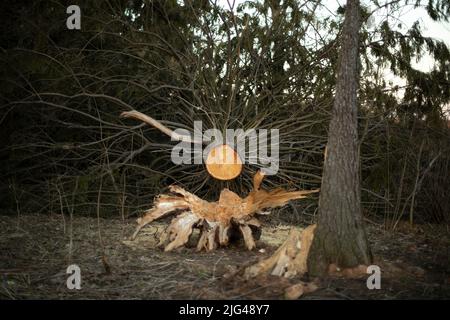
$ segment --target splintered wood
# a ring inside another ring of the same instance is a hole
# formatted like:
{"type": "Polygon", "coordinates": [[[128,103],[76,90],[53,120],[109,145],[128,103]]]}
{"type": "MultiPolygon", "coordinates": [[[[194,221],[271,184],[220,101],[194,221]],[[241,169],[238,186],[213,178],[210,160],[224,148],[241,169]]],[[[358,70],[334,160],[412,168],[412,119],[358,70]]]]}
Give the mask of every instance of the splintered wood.
{"type": "Polygon", "coordinates": [[[302,231],[296,228],[292,228],[287,239],[277,250],[272,256],[257,263],[245,269],[245,277],[247,279],[262,275],[267,274],[289,278],[293,277],[297,275],[302,275],[307,272],[307,261],[308,255],[314,236],[316,225],[314,224],[309,226],[302,231]]]}
{"type": "Polygon", "coordinates": [[[255,215],[264,214],[263,209],[273,208],[283,206],[291,200],[304,198],[308,195],[319,191],[319,189],[304,191],[287,191],[280,188],[269,191],[261,189],[261,183],[264,177],[264,173],[258,170],[253,179],[253,189],[246,198],[241,198],[235,193],[227,189],[223,189],[217,202],[209,202],[204,200],[178,186],[171,186],[169,189],[173,195],[164,194],[157,197],[152,208],[146,212],[144,216],[137,220],[138,225],[132,237],[134,240],[142,228],[153,221],[174,212],[180,213],[172,221],[160,239],[160,245],[165,246],[165,251],[170,251],[186,244],[191,236],[194,228],[199,228],[200,236],[197,245],[197,251],[204,250],[210,251],[215,249],[219,246],[227,246],[233,230],[241,234],[248,250],[255,248],[254,231],[262,226],[255,215]]]}

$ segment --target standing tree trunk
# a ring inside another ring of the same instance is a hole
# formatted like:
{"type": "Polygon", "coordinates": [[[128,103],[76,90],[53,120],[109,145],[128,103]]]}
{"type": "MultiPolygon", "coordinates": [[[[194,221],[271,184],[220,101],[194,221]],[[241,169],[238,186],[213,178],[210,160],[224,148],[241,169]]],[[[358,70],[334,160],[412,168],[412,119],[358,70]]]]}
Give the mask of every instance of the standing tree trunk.
{"type": "Polygon", "coordinates": [[[325,155],[322,183],[319,201],[319,215],[317,228],[308,258],[308,272],[313,275],[322,275],[327,272],[330,264],[335,264],[340,267],[345,268],[366,264],[370,264],[372,258],[362,220],[360,188],[357,122],[357,110],[358,64],[359,30],[361,22],[360,17],[359,0],[347,0],[347,4],[341,42],[337,79],[336,92],[329,129],[327,149],[325,155]]]}

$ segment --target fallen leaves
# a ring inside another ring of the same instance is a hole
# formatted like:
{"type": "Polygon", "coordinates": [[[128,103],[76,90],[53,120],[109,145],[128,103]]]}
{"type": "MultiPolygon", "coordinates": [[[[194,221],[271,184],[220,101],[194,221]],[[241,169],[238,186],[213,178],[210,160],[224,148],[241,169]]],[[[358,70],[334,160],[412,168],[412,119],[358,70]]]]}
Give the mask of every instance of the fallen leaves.
{"type": "Polygon", "coordinates": [[[330,264],[329,267],[328,272],[330,276],[352,278],[356,279],[357,278],[367,277],[367,270],[368,266],[366,265],[359,265],[355,267],[349,268],[341,268],[339,267],[335,264],[330,264]]]}
{"type": "Polygon", "coordinates": [[[289,300],[295,300],[299,298],[305,294],[310,293],[315,291],[319,288],[317,284],[314,282],[306,282],[300,281],[300,282],[289,287],[285,289],[284,299],[289,300]]]}

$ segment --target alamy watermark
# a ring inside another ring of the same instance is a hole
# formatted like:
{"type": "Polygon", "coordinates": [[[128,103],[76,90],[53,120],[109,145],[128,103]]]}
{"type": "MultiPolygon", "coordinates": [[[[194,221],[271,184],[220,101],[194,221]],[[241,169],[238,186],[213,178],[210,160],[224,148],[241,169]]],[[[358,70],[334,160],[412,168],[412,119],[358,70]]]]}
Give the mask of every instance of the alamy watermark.
{"type": "MultiPolygon", "coordinates": [[[[173,147],[171,154],[171,159],[174,164],[200,164],[205,163],[212,149],[221,145],[227,145],[237,152],[239,159],[234,158],[231,153],[227,154],[224,162],[219,157],[213,158],[213,161],[219,161],[224,164],[234,164],[239,160],[243,164],[251,164],[261,166],[266,175],[274,175],[278,172],[279,166],[279,129],[250,129],[246,130],[242,129],[227,129],[223,132],[217,129],[209,129],[204,132],[202,130],[202,121],[194,121],[194,139],[191,141],[201,141],[204,143],[193,143],[182,141],[173,147]]],[[[177,136],[190,136],[190,132],[185,129],[177,129],[174,131],[177,136]]],[[[172,137],[172,141],[177,140],[172,137]]]]}
{"type": "Polygon", "coordinates": [[[67,18],[66,22],[66,25],[69,30],[80,30],[81,28],[81,10],[79,6],[77,5],[71,5],[67,7],[66,12],[68,14],[72,14],[67,18]]]}
{"type": "Polygon", "coordinates": [[[377,289],[381,289],[381,268],[377,265],[371,265],[367,267],[367,274],[371,274],[367,279],[366,284],[368,289],[370,290],[377,289]]]}
{"type": "Polygon", "coordinates": [[[75,289],[80,290],[81,288],[81,270],[79,266],[75,264],[72,264],[67,267],[66,273],[71,275],[67,278],[66,285],[69,290],[71,290],[75,289]]]}

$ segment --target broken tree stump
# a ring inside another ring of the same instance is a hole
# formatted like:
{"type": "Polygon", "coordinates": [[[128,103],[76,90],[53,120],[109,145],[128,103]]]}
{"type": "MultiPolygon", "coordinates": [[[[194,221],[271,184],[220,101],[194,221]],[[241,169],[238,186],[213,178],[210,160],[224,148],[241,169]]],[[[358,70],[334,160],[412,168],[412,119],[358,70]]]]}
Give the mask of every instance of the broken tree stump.
{"type": "Polygon", "coordinates": [[[307,272],[307,261],[308,255],[313,238],[316,225],[314,224],[309,226],[302,231],[295,227],[291,229],[287,239],[276,251],[272,256],[246,268],[244,272],[244,277],[248,279],[267,274],[289,278],[293,277],[297,275],[302,275],[307,272]]]}
{"type": "Polygon", "coordinates": [[[304,198],[308,195],[319,191],[319,189],[300,191],[287,191],[281,188],[268,191],[260,188],[264,175],[263,171],[258,171],[253,178],[253,189],[245,198],[241,198],[235,193],[226,188],[222,190],[218,202],[209,202],[202,199],[180,187],[174,185],[169,188],[172,194],[163,194],[157,197],[152,208],[147,211],[143,217],[137,220],[138,225],[132,237],[134,240],[142,228],[153,221],[174,212],[179,212],[162,235],[160,239],[160,244],[165,246],[165,251],[170,251],[186,244],[191,236],[194,228],[199,228],[200,236],[197,245],[197,251],[204,250],[210,251],[215,249],[219,246],[227,246],[233,231],[241,234],[248,250],[255,248],[254,231],[262,226],[256,216],[260,214],[268,214],[262,210],[283,206],[291,200],[304,198]]]}

